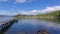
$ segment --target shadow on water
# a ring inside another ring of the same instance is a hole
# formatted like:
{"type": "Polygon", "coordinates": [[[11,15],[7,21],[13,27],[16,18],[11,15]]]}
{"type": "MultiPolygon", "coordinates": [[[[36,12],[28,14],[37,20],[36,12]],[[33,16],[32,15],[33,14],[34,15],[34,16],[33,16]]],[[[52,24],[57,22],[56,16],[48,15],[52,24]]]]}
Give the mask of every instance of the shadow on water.
{"type": "Polygon", "coordinates": [[[0,34],[4,34],[15,22],[18,22],[16,21],[12,22],[11,21],[10,25],[9,25],[5,27],[0,30],[0,34]]]}
{"type": "Polygon", "coordinates": [[[51,19],[49,18],[50,19],[43,18],[45,19],[42,18],[37,20],[41,20],[51,22],[59,23],[60,25],[60,18],[51,19]]]}

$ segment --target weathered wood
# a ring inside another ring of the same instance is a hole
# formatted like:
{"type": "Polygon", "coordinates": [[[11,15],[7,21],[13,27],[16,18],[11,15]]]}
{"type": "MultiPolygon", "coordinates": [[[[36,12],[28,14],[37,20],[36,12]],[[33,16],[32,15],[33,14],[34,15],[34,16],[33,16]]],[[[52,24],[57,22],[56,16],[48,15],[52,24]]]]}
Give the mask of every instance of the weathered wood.
{"type": "Polygon", "coordinates": [[[15,19],[10,19],[12,20],[8,20],[4,22],[2,22],[1,21],[0,26],[2,26],[2,28],[3,28],[11,24],[12,23],[18,21],[15,19]]]}
{"type": "Polygon", "coordinates": [[[6,24],[8,26],[3,27],[0,31],[0,34],[4,34],[14,23],[14,22],[18,20],[14,20],[6,24]]]}

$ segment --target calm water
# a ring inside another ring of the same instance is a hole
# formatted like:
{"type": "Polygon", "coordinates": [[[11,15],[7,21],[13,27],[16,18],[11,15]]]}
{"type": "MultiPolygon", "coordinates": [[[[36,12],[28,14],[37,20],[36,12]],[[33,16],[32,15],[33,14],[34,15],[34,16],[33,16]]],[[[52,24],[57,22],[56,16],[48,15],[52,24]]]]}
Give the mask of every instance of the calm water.
{"type": "Polygon", "coordinates": [[[56,19],[57,20],[53,19],[55,20],[49,20],[45,19],[47,20],[43,19],[18,19],[18,22],[16,22],[6,29],[6,31],[2,31],[3,34],[36,34],[37,32],[41,27],[47,30],[48,30],[49,34],[60,34],[60,23],[59,25],[60,21],[56,19]]]}

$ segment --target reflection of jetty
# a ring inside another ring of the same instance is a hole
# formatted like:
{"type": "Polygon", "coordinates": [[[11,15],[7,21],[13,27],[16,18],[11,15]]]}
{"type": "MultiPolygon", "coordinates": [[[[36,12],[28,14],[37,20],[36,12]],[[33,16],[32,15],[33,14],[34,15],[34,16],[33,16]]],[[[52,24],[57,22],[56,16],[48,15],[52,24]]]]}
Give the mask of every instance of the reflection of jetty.
{"type": "Polygon", "coordinates": [[[39,34],[49,34],[48,31],[42,28],[36,33],[39,34]]]}
{"type": "Polygon", "coordinates": [[[12,19],[5,22],[1,23],[0,24],[0,33],[10,26],[15,22],[17,22],[17,20],[16,19],[12,19]]]}

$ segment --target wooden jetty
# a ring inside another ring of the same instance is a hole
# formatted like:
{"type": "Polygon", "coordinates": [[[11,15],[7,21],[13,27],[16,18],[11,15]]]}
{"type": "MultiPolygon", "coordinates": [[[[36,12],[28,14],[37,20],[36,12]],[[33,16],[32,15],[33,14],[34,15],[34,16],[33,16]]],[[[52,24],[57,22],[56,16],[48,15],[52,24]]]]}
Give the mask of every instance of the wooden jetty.
{"type": "Polygon", "coordinates": [[[6,21],[2,23],[0,23],[0,25],[2,28],[0,30],[0,34],[4,34],[14,23],[18,21],[19,20],[13,19],[6,21]]]}
{"type": "Polygon", "coordinates": [[[1,29],[8,26],[13,23],[17,21],[16,19],[12,19],[8,20],[5,21],[1,22],[0,23],[0,28],[1,26],[0,30],[1,29]]]}

